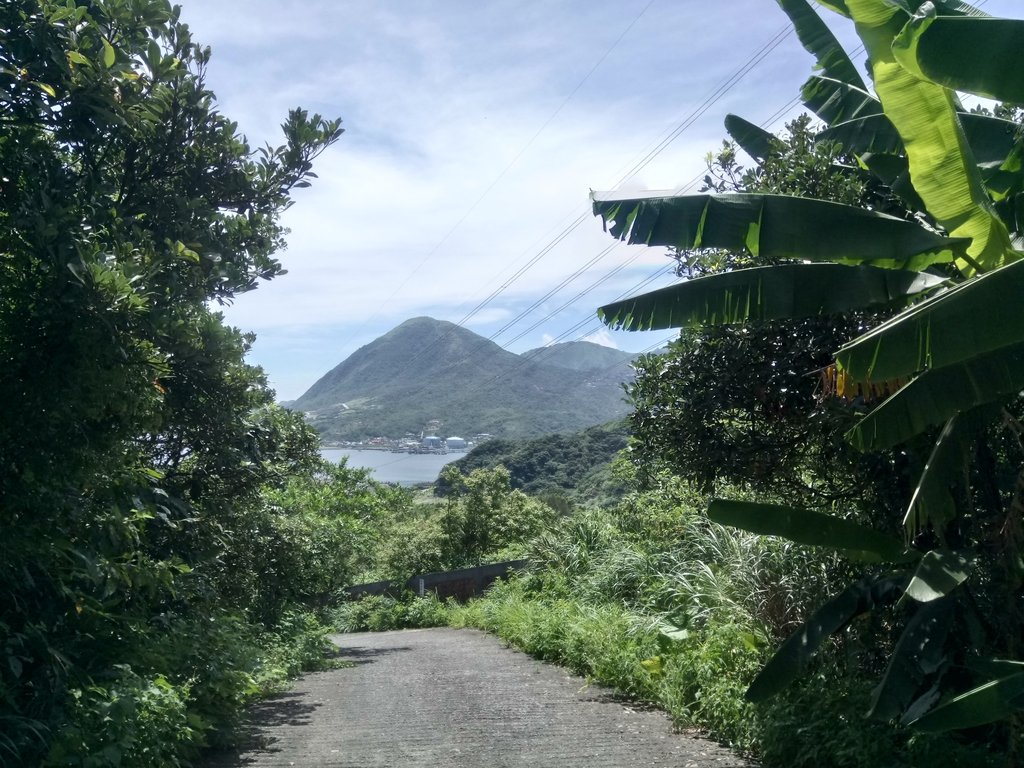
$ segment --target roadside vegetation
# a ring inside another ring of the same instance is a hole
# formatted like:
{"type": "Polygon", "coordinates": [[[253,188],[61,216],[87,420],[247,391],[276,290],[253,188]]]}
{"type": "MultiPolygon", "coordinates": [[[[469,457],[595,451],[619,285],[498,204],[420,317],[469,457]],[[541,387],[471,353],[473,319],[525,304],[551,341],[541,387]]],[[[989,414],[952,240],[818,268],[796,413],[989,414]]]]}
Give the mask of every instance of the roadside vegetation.
{"type": "Polygon", "coordinates": [[[711,157],[702,194],[662,197],[594,193],[594,211],[617,239],[670,248],[685,283],[600,308],[606,323],[627,330],[683,328],[667,355],[642,357],[631,395],[635,495],[610,508],[578,509],[530,545],[534,569],[452,616],[454,622],[494,630],[519,647],[568,665],[637,698],[658,701],[683,722],[698,725],[773,765],[1017,765],[1021,754],[1022,535],[1022,322],[1011,310],[1021,291],[1024,192],[1020,23],[986,19],[961,2],[901,3],[861,0],[822,4],[852,21],[867,51],[873,89],[807,1],[779,0],[819,67],[801,93],[814,118],[799,118],[778,138],[736,115],[725,120],[732,141],[711,157]],[[950,88],[1002,101],[968,113],[950,88]],[[992,55],[984,64],[970,52],[983,39],[992,55]],[[754,162],[743,168],[737,146],[754,162]]]}
{"type": "Polygon", "coordinates": [[[165,0],[78,3],[14,0],[0,5],[0,168],[0,409],[0,764],[16,766],[175,766],[228,737],[246,702],[302,669],[325,664],[322,596],[349,577],[345,560],[320,558],[319,552],[346,552],[363,490],[362,477],[320,463],[317,437],[298,416],[277,407],[262,371],[243,362],[252,338],[225,324],[216,307],[283,271],[274,254],[284,242],[278,216],[291,203],[293,190],[307,185],[314,159],[341,136],[340,122],[294,109],[284,120],[284,144],[253,153],[203,84],[210,51],[197,43],[165,0]],[[338,508],[326,511],[282,506],[282,488],[296,481],[330,488],[338,508]]]}

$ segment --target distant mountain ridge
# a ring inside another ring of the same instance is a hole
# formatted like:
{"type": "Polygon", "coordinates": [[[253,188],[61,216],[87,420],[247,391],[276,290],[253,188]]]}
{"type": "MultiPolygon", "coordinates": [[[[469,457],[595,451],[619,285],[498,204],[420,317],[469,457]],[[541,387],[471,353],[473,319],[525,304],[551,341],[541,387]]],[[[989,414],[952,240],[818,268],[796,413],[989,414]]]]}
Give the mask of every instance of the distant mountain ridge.
{"type": "Polygon", "coordinates": [[[379,436],[394,438],[423,430],[430,422],[439,422],[442,436],[487,434],[509,438],[521,438],[585,428],[621,417],[628,411],[621,386],[633,373],[628,363],[634,355],[587,342],[573,342],[538,348],[519,356],[458,325],[424,316],[410,319],[352,354],[313,384],[291,407],[302,412],[327,441],[359,440],[379,436]]]}

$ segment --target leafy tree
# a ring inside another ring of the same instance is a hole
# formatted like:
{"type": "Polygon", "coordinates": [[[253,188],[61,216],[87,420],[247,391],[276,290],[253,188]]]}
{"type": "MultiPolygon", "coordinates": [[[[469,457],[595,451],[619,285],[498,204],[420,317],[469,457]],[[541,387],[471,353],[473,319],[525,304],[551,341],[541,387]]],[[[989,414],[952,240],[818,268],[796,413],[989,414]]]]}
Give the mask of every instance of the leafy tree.
{"type": "Polygon", "coordinates": [[[447,538],[450,554],[449,567],[479,565],[496,553],[525,543],[542,531],[554,518],[554,511],[549,507],[528,497],[520,491],[511,489],[510,472],[502,465],[492,469],[477,469],[464,476],[454,465],[447,465],[441,473],[449,490],[440,522],[447,538]]]}
{"type": "Polygon", "coordinates": [[[274,255],[284,244],[278,216],[291,202],[292,189],[307,185],[314,158],[340,137],[340,122],[293,109],[284,124],[285,144],[253,152],[204,85],[210,50],[197,44],[166,0],[98,0],[89,3],[13,0],[0,7],[0,360],[0,516],[5,534],[0,545],[0,720],[0,752],[29,764],[38,763],[68,709],[68,688],[82,689],[131,663],[160,675],[161,663],[142,650],[161,631],[206,611],[211,620],[227,603],[239,564],[245,563],[249,515],[258,507],[262,487],[314,466],[316,439],[299,419],[276,408],[262,373],[242,359],[252,339],[226,326],[213,307],[283,272],[274,255]]]}
{"type": "MultiPolygon", "coordinates": [[[[634,409],[631,418],[634,438],[629,455],[641,478],[655,478],[661,466],[692,480],[707,493],[722,484],[749,487],[798,503],[849,503],[874,512],[873,519],[885,519],[894,509],[903,469],[900,455],[862,455],[842,440],[843,427],[852,425],[849,409],[823,407],[821,372],[830,365],[832,350],[847,338],[877,324],[885,315],[852,311],[814,317],[684,329],[665,355],[647,355],[637,360],[637,380],[627,388],[634,409]]],[[[805,115],[789,123],[782,138],[765,135],[755,144],[748,140],[755,128],[731,115],[726,124],[756,158],[756,165],[746,169],[738,163],[736,145],[727,141],[717,154],[709,155],[704,190],[802,195],[867,208],[888,197],[885,186],[863,174],[835,142],[817,142],[811,119],[805,115]]],[[[671,249],[678,273],[691,278],[780,263],[746,251],[671,249]]]]}
{"type": "Polygon", "coordinates": [[[815,545],[834,547],[897,566],[872,571],[821,607],[778,651],[747,692],[752,699],[767,698],[796,676],[827,635],[845,629],[856,615],[897,605],[896,624],[902,629],[873,702],[872,714],[930,731],[976,726],[1010,717],[1018,710],[1024,678],[1016,660],[1022,623],[1017,606],[1021,584],[1019,523],[1021,456],[1016,396],[1024,386],[1019,354],[1024,331],[1012,310],[1021,278],[1021,171],[1019,126],[1003,119],[961,111],[952,87],[1021,104],[1021,23],[977,17],[975,10],[955,0],[924,4],[861,0],[825,4],[853,21],[867,50],[876,95],[870,94],[840,45],[803,0],[779,0],[822,71],[804,85],[804,102],[830,125],[821,138],[839,141],[911,208],[928,212],[910,219],[806,198],[746,193],[663,198],[594,195],[594,212],[613,223],[612,234],[632,241],[686,248],[719,248],[786,262],[775,266],[730,271],[601,308],[608,323],[633,328],[743,323],[912,304],[838,350],[832,372],[838,396],[885,398],[850,430],[848,437],[857,448],[921,451],[922,469],[905,504],[906,540],[889,536],[840,517],[798,508],[719,500],[711,505],[714,520],[815,545]],[[970,52],[984,38],[987,55],[981,59],[970,52]]]}

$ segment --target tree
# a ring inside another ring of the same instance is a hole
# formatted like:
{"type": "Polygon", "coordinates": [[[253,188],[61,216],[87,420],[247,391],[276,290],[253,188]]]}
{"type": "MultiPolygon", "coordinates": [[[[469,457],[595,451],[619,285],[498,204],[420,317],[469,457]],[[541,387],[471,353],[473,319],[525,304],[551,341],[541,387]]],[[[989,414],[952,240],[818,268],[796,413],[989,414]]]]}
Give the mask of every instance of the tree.
{"type": "Polygon", "coordinates": [[[873,571],[820,608],[777,652],[747,693],[754,700],[770,695],[794,677],[826,637],[866,611],[898,605],[902,631],[874,700],[873,714],[928,730],[970,727],[1010,717],[1018,709],[1024,685],[1018,659],[1022,621],[1016,607],[1021,591],[1020,547],[1021,465],[1017,395],[1024,387],[1022,318],[1011,310],[1022,286],[1020,207],[1022,185],[1020,132],[1013,122],[962,112],[947,84],[1015,102],[1024,101],[1021,78],[1022,23],[973,17],[975,10],[955,0],[924,4],[861,0],[824,3],[853,21],[868,53],[876,96],[868,92],[842,48],[803,0],[779,0],[823,71],[804,86],[805,103],[832,126],[821,137],[839,141],[921,216],[914,221],[823,201],[761,194],[706,195],[668,198],[594,194],[594,209],[623,240],[684,248],[723,248],[787,263],[709,276],[600,309],[608,323],[631,329],[741,323],[910,304],[891,319],[842,346],[835,354],[834,391],[841,397],[869,394],[886,398],[849,431],[857,448],[924,447],[921,472],[906,502],[904,541],[832,515],[789,507],[720,501],[710,507],[714,520],[815,545],[850,550],[903,567],[873,571]],[[985,34],[984,59],[968,55],[965,44],[985,34]]]}
{"type": "Polygon", "coordinates": [[[227,301],[283,271],[274,254],[284,243],[278,216],[291,202],[292,189],[307,185],[314,159],[341,136],[340,122],[293,109],[284,124],[285,144],[253,152],[204,85],[210,49],[199,46],[166,0],[98,0],[89,3],[13,0],[0,8],[0,319],[0,519],[2,526],[0,590],[0,700],[3,708],[0,750],[37,763],[66,705],[67,689],[126,665],[159,616],[166,623],[190,615],[203,600],[211,611],[230,584],[223,565],[240,546],[243,520],[266,483],[280,483],[287,472],[311,468],[317,441],[301,420],[277,410],[263,374],[242,359],[252,339],[227,326],[210,306],[227,301]]]}
{"type": "MultiPolygon", "coordinates": [[[[637,362],[637,378],[629,388],[634,439],[629,455],[641,478],[655,476],[660,466],[691,480],[706,493],[723,484],[749,487],[795,504],[848,504],[873,512],[871,519],[882,520],[891,515],[904,469],[899,455],[862,454],[844,442],[840,433],[853,424],[848,408],[823,408],[821,373],[830,365],[832,349],[855,333],[878,324],[886,314],[849,311],[805,318],[686,328],[665,354],[644,356],[637,362]]],[[[726,142],[717,154],[709,156],[704,191],[800,195],[869,208],[885,200],[893,212],[897,210],[885,187],[863,173],[835,142],[819,141],[806,114],[787,125],[784,137],[767,136],[732,114],[725,123],[735,139],[743,140],[757,164],[750,169],[739,165],[735,144],[726,142]]],[[[693,278],[779,263],[742,251],[672,249],[678,274],[693,278]]]]}
{"type": "Polygon", "coordinates": [[[500,552],[524,544],[543,530],[555,517],[554,511],[546,505],[528,498],[522,491],[512,489],[510,472],[502,465],[489,469],[476,469],[464,476],[455,465],[448,465],[440,473],[448,489],[441,518],[441,525],[446,535],[448,552],[448,567],[479,565],[500,552]]]}

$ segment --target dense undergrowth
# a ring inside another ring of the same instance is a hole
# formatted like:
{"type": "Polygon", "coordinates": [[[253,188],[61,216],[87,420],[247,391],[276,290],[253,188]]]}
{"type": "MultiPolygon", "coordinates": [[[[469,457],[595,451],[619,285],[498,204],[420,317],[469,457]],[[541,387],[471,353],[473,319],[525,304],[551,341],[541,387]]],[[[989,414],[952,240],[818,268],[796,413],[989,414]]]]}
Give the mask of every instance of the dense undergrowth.
{"type": "Polygon", "coordinates": [[[812,663],[806,675],[780,695],[756,706],[745,699],[745,690],[785,636],[850,573],[852,566],[838,556],[715,525],[705,515],[706,498],[680,480],[663,477],[656,488],[631,493],[614,509],[584,508],[565,516],[522,549],[533,565],[465,605],[411,595],[370,597],[338,606],[331,616],[340,631],[370,631],[447,625],[483,629],[535,657],[562,665],[629,698],[655,704],[668,712],[679,727],[697,728],[770,766],[866,768],[931,765],[954,768],[1005,764],[1005,756],[987,751],[984,734],[926,735],[865,717],[886,648],[883,630],[866,616],[835,638],[812,663]]]}
{"type": "Polygon", "coordinates": [[[771,766],[874,768],[881,766],[980,766],[1005,764],[1005,756],[987,752],[984,733],[961,736],[916,734],[905,728],[866,718],[883,642],[877,629],[864,623],[851,627],[825,649],[800,681],[766,703],[752,704],[744,699],[745,690],[780,641],[832,587],[848,566],[836,557],[811,553],[774,540],[720,527],[706,520],[703,499],[678,483],[666,482],[657,491],[631,495],[616,511],[583,510],[532,544],[533,569],[493,588],[485,597],[449,611],[451,624],[487,630],[536,657],[563,664],[587,678],[664,708],[681,727],[696,727],[771,766]]]}

